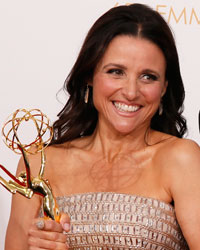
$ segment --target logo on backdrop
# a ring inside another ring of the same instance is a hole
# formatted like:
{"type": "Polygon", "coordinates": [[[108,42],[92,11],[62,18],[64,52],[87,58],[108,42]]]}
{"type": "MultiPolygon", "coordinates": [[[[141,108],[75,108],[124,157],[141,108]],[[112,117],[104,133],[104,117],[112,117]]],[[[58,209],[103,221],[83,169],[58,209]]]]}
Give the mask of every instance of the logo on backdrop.
{"type": "MultiPolygon", "coordinates": [[[[182,7],[176,8],[172,6],[161,4],[156,4],[154,7],[154,9],[160,13],[167,21],[169,23],[173,22],[174,23],[179,23],[187,25],[190,25],[195,24],[200,25],[200,10],[195,9],[197,8],[192,8],[182,7]]],[[[118,2],[116,2],[114,6],[116,7],[122,4],[118,2]]],[[[127,5],[134,3],[135,2],[128,2],[124,4],[127,5]]]]}

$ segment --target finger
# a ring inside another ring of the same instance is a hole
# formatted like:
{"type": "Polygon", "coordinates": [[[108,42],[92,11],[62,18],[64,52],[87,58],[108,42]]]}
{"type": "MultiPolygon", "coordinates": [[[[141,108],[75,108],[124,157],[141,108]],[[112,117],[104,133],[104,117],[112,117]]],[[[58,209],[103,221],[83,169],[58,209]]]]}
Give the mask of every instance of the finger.
{"type": "Polygon", "coordinates": [[[48,219],[50,220],[39,219],[37,219],[33,221],[33,228],[36,230],[48,231],[59,232],[63,232],[63,229],[61,224],[55,221],[48,219]]]}
{"type": "Polygon", "coordinates": [[[31,236],[36,238],[40,238],[46,240],[54,241],[64,243],[66,243],[67,239],[67,235],[62,233],[52,232],[44,231],[32,229],[30,229],[28,233],[30,237],[31,236]]]}
{"type": "Polygon", "coordinates": [[[52,250],[50,249],[57,250],[64,250],[68,249],[68,247],[66,243],[64,243],[52,241],[42,239],[30,236],[29,235],[28,241],[29,249],[31,249],[31,247],[35,250],[36,248],[37,250],[37,248],[41,250],[42,249],[47,249],[52,250]]]}
{"type": "Polygon", "coordinates": [[[43,248],[40,248],[33,246],[29,246],[28,250],[47,250],[43,248]]]}
{"type": "Polygon", "coordinates": [[[68,232],[70,229],[70,217],[66,214],[62,213],[61,216],[60,220],[60,224],[61,224],[64,231],[68,232]]]}

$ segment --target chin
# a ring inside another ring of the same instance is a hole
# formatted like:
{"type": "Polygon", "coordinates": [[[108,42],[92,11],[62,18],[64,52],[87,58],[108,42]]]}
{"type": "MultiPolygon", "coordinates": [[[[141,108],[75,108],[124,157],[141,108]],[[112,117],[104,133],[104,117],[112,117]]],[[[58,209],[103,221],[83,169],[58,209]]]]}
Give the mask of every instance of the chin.
{"type": "Polygon", "coordinates": [[[136,129],[132,127],[134,126],[128,127],[130,126],[120,126],[116,127],[116,125],[114,128],[117,133],[124,135],[130,134],[136,129]]]}

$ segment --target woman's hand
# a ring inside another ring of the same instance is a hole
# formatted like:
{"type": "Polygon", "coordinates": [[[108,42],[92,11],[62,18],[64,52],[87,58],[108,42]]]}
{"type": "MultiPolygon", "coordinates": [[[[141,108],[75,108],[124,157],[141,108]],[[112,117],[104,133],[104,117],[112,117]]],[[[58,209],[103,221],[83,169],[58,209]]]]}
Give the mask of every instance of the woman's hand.
{"type": "Polygon", "coordinates": [[[49,249],[57,250],[57,249],[61,250],[65,250],[69,248],[66,242],[67,237],[68,236],[62,232],[68,232],[70,229],[69,218],[66,214],[62,214],[61,216],[60,223],[56,222],[52,220],[36,219],[34,220],[32,225],[29,230],[28,235],[28,240],[29,250],[36,250],[49,249]]]}

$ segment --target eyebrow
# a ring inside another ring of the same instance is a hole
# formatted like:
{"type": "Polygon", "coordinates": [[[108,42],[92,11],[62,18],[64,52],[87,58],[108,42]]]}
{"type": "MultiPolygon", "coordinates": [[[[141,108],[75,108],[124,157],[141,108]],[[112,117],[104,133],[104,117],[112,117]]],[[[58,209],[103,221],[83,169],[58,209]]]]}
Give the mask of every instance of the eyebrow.
{"type": "Polygon", "coordinates": [[[106,64],[103,68],[104,69],[110,67],[115,67],[125,69],[127,69],[124,65],[115,63],[108,63],[110,64],[106,64]]]}

